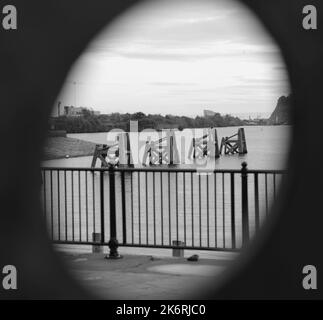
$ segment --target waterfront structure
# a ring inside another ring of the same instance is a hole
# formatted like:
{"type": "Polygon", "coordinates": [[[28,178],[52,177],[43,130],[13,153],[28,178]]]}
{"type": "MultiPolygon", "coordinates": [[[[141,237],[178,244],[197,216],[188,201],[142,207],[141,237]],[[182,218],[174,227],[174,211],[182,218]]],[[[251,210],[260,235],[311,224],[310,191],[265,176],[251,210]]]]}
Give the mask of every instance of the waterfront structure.
{"type": "Polygon", "coordinates": [[[245,135],[244,128],[239,128],[238,133],[233,135],[229,137],[223,137],[221,141],[220,154],[222,154],[222,150],[224,150],[225,155],[238,153],[239,154],[246,154],[247,152],[247,147],[245,135]]]}
{"type": "Polygon", "coordinates": [[[174,130],[168,130],[165,137],[152,142],[150,137],[147,138],[144,154],[142,162],[145,166],[148,159],[149,161],[149,165],[154,165],[169,164],[167,165],[179,164],[179,152],[178,152],[174,130]]]}
{"type": "Polygon", "coordinates": [[[198,158],[202,158],[208,156],[216,158],[220,156],[219,146],[218,141],[217,132],[215,128],[209,128],[206,134],[199,138],[193,138],[191,144],[189,151],[188,157],[194,159],[198,158]]]}
{"type": "Polygon", "coordinates": [[[116,139],[114,143],[110,145],[104,144],[97,144],[93,155],[91,167],[95,169],[97,160],[101,160],[101,167],[118,166],[132,166],[133,162],[131,153],[130,144],[129,133],[119,133],[116,137],[116,139]]]}

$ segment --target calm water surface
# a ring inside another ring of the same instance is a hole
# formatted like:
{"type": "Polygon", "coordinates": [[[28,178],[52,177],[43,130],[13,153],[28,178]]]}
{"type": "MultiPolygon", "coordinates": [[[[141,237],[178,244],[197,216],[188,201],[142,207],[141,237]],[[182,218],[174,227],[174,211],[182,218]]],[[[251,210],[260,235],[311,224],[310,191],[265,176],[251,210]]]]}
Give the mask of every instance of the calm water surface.
{"type": "MultiPolygon", "coordinates": [[[[240,156],[238,155],[223,155],[215,160],[211,158],[208,162],[208,167],[223,169],[240,169],[242,161],[247,161],[249,169],[285,169],[289,145],[290,134],[291,126],[248,126],[244,128],[247,142],[248,154],[240,156]]],[[[191,129],[187,129],[176,133],[176,140],[181,160],[186,164],[192,164],[192,160],[188,159],[189,148],[193,135],[191,129]]],[[[76,158],[52,160],[45,161],[43,164],[47,166],[88,167],[91,165],[91,157],[76,158]]],[[[96,143],[105,143],[114,141],[115,135],[106,133],[82,133],[80,134],[69,134],[68,137],[76,138],[96,143]]],[[[152,140],[158,139],[158,133],[139,133],[139,139],[141,144],[139,151],[138,162],[141,163],[144,151],[144,145],[148,136],[152,136],[152,140]]],[[[236,133],[238,129],[237,127],[227,127],[225,128],[217,128],[218,139],[220,144],[222,137],[230,136],[236,133]]],[[[138,135],[135,133],[131,133],[130,140],[131,147],[134,148],[136,141],[138,141],[138,135]]],[[[196,137],[203,135],[203,129],[196,129],[196,137]]]]}

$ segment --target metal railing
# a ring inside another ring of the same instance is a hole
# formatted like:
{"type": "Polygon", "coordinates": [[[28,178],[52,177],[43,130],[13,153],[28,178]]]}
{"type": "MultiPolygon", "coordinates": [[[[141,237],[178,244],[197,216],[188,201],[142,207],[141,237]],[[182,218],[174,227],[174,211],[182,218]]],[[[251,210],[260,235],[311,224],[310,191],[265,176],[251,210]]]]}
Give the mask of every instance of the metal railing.
{"type": "Polygon", "coordinates": [[[277,187],[285,172],[281,170],[247,170],[247,164],[243,162],[241,170],[207,170],[156,166],[137,168],[128,167],[122,168],[42,168],[42,200],[51,238],[54,243],[96,245],[109,246],[111,257],[118,255],[117,246],[167,248],[175,248],[230,251],[240,249],[260,228],[269,211],[270,205],[276,197],[277,187]]]}

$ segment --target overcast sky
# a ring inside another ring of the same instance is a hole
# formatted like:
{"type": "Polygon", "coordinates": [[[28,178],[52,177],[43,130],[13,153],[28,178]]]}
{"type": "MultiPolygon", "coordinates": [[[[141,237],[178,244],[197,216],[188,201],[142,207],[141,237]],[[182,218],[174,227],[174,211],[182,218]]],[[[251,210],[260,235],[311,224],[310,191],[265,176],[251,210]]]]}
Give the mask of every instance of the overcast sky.
{"type": "Polygon", "coordinates": [[[287,75],[277,47],[263,29],[261,25],[249,11],[232,1],[225,0],[150,0],[127,12],[110,25],[95,39],[77,62],[66,80],[65,86],[58,98],[62,105],[71,105],[91,107],[103,113],[120,112],[136,112],[185,115],[194,116],[202,113],[204,108],[223,113],[239,114],[246,113],[269,113],[273,111],[279,96],[289,94],[287,75]]]}

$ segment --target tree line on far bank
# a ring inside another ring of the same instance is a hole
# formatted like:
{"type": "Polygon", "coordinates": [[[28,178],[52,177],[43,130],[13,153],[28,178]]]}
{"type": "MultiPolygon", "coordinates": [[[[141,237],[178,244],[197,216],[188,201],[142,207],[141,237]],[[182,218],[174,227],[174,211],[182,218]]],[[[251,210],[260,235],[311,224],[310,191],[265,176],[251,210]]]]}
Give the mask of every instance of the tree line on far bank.
{"type": "Polygon", "coordinates": [[[64,130],[68,133],[107,132],[113,129],[121,129],[125,131],[130,131],[130,121],[138,121],[138,130],[150,129],[159,130],[172,128],[182,130],[188,128],[197,128],[220,127],[234,126],[255,125],[273,125],[290,124],[289,112],[291,105],[291,95],[286,97],[282,96],[278,99],[276,107],[269,119],[245,120],[229,115],[222,115],[219,113],[214,113],[214,115],[205,117],[197,116],[193,118],[185,116],[179,116],[169,115],[163,116],[159,114],[146,114],[142,112],[137,112],[132,114],[128,113],[123,114],[119,113],[115,113],[98,115],[87,109],[83,109],[82,114],[76,117],[66,116],[62,116],[55,118],[51,118],[50,125],[54,130],[64,130]]]}
{"type": "Polygon", "coordinates": [[[138,130],[150,129],[159,130],[172,128],[182,130],[188,128],[222,127],[231,126],[240,126],[245,124],[245,121],[233,116],[227,115],[222,116],[222,115],[216,112],[213,116],[203,117],[198,116],[194,118],[183,116],[177,116],[169,115],[163,116],[159,114],[146,114],[141,112],[133,113],[134,114],[127,113],[123,114],[119,113],[115,113],[100,115],[94,115],[90,110],[83,110],[83,114],[79,116],[75,117],[61,116],[50,120],[51,127],[56,130],[64,130],[68,133],[97,132],[106,132],[116,128],[121,129],[125,131],[129,131],[130,121],[138,121],[138,130]]]}

